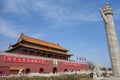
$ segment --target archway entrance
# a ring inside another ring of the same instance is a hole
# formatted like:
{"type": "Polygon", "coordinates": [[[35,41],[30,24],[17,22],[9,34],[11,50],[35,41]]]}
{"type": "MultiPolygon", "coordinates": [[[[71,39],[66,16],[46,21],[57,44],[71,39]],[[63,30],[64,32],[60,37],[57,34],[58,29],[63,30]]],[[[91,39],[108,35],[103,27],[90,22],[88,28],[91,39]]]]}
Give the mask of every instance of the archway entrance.
{"type": "Polygon", "coordinates": [[[40,68],[39,73],[43,73],[44,71],[44,69],[42,68],[40,68]]]}
{"type": "Polygon", "coordinates": [[[55,67],[53,67],[53,74],[57,73],[57,68],[55,67]]]}
{"type": "Polygon", "coordinates": [[[64,68],[64,72],[67,72],[69,70],[65,69],[64,68]]]}
{"type": "Polygon", "coordinates": [[[28,68],[25,69],[25,74],[30,73],[30,69],[28,68]]]}

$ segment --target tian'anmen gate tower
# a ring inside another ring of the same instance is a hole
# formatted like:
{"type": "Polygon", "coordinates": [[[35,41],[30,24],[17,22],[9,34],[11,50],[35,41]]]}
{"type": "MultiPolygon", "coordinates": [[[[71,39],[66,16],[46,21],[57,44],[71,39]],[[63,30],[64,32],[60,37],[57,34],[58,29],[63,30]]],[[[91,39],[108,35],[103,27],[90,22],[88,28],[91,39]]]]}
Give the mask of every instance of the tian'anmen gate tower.
{"type": "Polygon", "coordinates": [[[40,40],[30,37],[26,36],[22,33],[16,44],[11,45],[11,49],[7,50],[7,52],[11,52],[16,53],[29,55],[38,56],[46,57],[50,58],[54,58],[58,59],[67,60],[71,57],[69,56],[72,56],[72,54],[68,54],[68,52],[67,54],[68,50],[62,47],[58,44],[51,43],[46,41],[40,40]]]}
{"type": "Polygon", "coordinates": [[[112,66],[113,73],[115,77],[120,77],[120,51],[118,43],[118,39],[117,38],[115,29],[114,25],[113,16],[113,12],[111,8],[110,8],[108,3],[106,3],[103,9],[100,9],[101,14],[104,21],[104,22],[106,33],[108,44],[110,57],[112,66]]]}
{"type": "Polygon", "coordinates": [[[87,63],[79,63],[74,61],[70,61],[69,58],[74,55],[73,54],[69,54],[67,49],[63,48],[60,44],[57,44],[41,40],[37,39],[27,36],[22,33],[17,42],[10,47],[9,50],[8,50],[4,52],[0,52],[0,73],[5,73],[9,75],[12,74],[18,74],[19,70],[23,69],[25,74],[32,73],[40,73],[38,74],[45,73],[50,73],[67,72],[80,71],[85,70],[89,70],[89,67],[87,63]]]}

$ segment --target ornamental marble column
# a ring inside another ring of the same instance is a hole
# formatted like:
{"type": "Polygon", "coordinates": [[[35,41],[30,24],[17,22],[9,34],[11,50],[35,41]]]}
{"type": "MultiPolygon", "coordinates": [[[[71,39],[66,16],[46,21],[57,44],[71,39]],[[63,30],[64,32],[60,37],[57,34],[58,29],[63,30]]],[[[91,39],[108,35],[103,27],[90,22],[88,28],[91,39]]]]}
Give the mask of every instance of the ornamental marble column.
{"type": "Polygon", "coordinates": [[[119,51],[118,40],[116,34],[115,28],[114,25],[113,16],[113,12],[111,8],[110,8],[108,3],[106,3],[103,9],[100,9],[100,12],[104,22],[106,33],[107,40],[108,44],[109,52],[111,62],[113,73],[115,77],[120,77],[120,61],[119,63],[120,59],[120,55],[119,51]]]}

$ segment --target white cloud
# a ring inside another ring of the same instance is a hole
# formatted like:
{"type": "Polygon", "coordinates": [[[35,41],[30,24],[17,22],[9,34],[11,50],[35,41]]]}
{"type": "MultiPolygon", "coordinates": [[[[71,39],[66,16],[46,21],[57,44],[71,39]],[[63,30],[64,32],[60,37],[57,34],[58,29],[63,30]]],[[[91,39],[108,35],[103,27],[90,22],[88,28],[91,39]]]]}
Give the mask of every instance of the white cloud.
{"type": "MultiPolygon", "coordinates": [[[[11,22],[0,18],[0,34],[1,34],[8,37],[14,38],[18,38],[20,35],[20,33],[25,33],[26,36],[26,33],[29,33],[29,31],[24,28],[24,29],[20,26],[13,24],[11,22]]],[[[31,36],[37,38],[44,38],[46,35],[42,33],[38,32],[37,34],[37,32],[33,32],[32,35],[30,31],[30,37],[31,36]]]]}
{"type": "Polygon", "coordinates": [[[19,27],[15,25],[6,20],[0,18],[0,34],[5,35],[5,36],[14,38],[18,37],[18,36],[22,31],[22,30],[18,28],[19,27]]]}
{"type": "Polygon", "coordinates": [[[68,7],[57,5],[59,4],[53,4],[55,3],[51,4],[48,2],[45,1],[45,0],[43,1],[39,1],[34,3],[33,8],[34,6],[34,9],[38,11],[39,10],[44,13],[45,17],[50,19],[50,18],[54,20],[60,21],[64,20],[68,21],[69,20],[78,20],[78,19],[82,21],[97,21],[100,19],[97,18],[96,20],[96,13],[95,13],[91,11],[90,12],[90,8],[86,10],[83,9],[79,11],[80,10],[77,11],[76,9],[75,11],[72,9],[66,8],[68,7]]]}
{"type": "Polygon", "coordinates": [[[25,14],[25,16],[29,15],[29,13],[28,9],[29,5],[27,0],[4,0],[2,1],[3,5],[3,8],[1,12],[6,13],[10,13],[14,15],[19,15],[22,16],[20,15],[24,16],[25,14]]]}
{"type": "Polygon", "coordinates": [[[55,3],[49,4],[51,3],[47,2],[45,0],[43,1],[34,2],[33,6],[33,10],[34,9],[39,12],[42,12],[43,13],[45,18],[47,19],[60,20],[62,19],[60,18],[63,18],[69,15],[70,13],[66,8],[58,5],[59,4],[53,4],[55,3]]]}
{"type": "Polygon", "coordinates": [[[31,36],[38,39],[41,38],[39,39],[43,39],[46,35],[42,33],[34,33],[29,35],[31,36]]]}
{"type": "Polygon", "coordinates": [[[3,8],[4,10],[2,11],[9,13],[13,13],[17,15],[22,15],[22,17],[26,15],[28,15],[33,14],[30,11],[36,12],[41,14],[41,13],[43,14],[43,18],[47,20],[49,20],[53,22],[55,26],[62,26],[71,25],[77,23],[88,21],[89,22],[99,21],[100,18],[97,15],[97,13],[93,12],[92,7],[90,7],[88,6],[90,4],[86,4],[85,10],[83,6],[80,11],[79,9],[77,10],[73,9],[75,8],[72,9],[72,5],[68,4],[65,4],[65,6],[61,5],[62,3],[63,5],[64,0],[63,1],[57,1],[59,2],[48,0],[30,0],[32,1],[24,0],[5,0],[3,1],[4,3],[4,8],[3,8]],[[86,8],[87,8],[89,7],[90,8],[86,11],[86,8]],[[71,6],[69,7],[66,6],[71,6]],[[59,3],[61,2],[61,4],[59,3]]]}
{"type": "MultiPolygon", "coordinates": [[[[84,22],[95,22],[100,20],[101,19],[98,13],[95,12],[93,8],[90,8],[88,5],[87,8],[89,7],[89,9],[85,9],[83,8],[79,10],[80,9],[76,10],[72,9],[71,10],[72,6],[68,7],[66,7],[67,5],[66,6],[62,6],[57,3],[52,2],[54,3],[52,3],[48,1],[44,0],[40,1],[38,1],[33,3],[33,6],[32,6],[35,11],[37,12],[41,12],[44,16],[45,19],[50,20],[54,23],[54,27],[61,27],[75,25],[73,24],[84,22]]],[[[98,9],[97,11],[99,12],[98,9]]]]}

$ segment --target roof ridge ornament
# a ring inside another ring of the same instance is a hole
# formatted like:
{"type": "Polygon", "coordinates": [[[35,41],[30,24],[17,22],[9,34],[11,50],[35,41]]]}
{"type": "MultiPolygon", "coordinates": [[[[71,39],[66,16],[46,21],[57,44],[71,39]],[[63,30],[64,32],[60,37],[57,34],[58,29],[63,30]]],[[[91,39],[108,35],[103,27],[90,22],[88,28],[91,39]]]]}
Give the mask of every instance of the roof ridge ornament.
{"type": "Polygon", "coordinates": [[[25,35],[23,34],[25,33],[21,33],[21,36],[25,35]]]}
{"type": "Polygon", "coordinates": [[[109,4],[110,3],[105,3],[104,8],[105,9],[110,9],[109,4]]]}
{"type": "Polygon", "coordinates": [[[107,22],[109,21],[106,16],[108,14],[112,14],[113,16],[113,12],[111,8],[110,8],[108,3],[105,3],[104,7],[101,9],[100,7],[99,10],[103,19],[105,23],[109,23],[107,22]]]}

